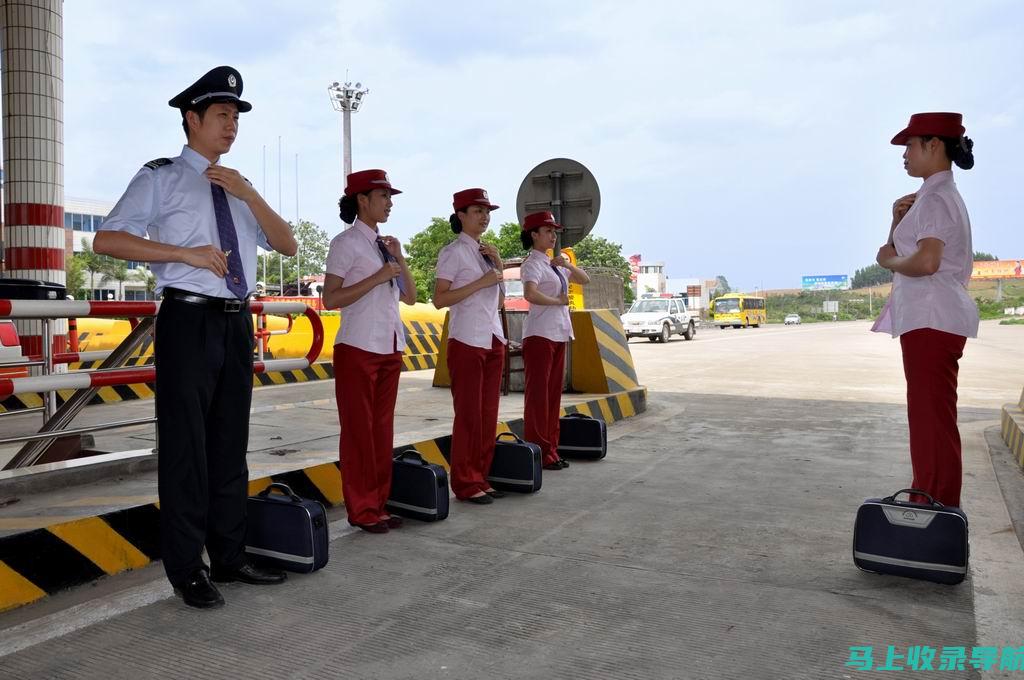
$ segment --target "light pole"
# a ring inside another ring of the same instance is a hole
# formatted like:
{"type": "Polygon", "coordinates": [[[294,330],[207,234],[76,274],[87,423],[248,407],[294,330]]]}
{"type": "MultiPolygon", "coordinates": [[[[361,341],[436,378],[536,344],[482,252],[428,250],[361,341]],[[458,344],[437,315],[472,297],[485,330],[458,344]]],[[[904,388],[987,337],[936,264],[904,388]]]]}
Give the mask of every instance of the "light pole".
{"type": "Polygon", "coordinates": [[[335,82],[327,89],[333,108],[343,114],[343,182],[352,171],[351,156],[351,113],[359,111],[364,96],[369,93],[369,89],[363,87],[359,81],[353,85],[350,81],[343,84],[335,82]]]}

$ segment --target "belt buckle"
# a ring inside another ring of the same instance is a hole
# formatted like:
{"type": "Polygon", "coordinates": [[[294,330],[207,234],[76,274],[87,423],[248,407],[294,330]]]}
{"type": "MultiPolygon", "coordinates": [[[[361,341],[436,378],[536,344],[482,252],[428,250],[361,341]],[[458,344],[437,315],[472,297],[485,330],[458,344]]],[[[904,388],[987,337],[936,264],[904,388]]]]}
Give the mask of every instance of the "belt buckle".
{"type": "Polygon", "coordinates": [[[244,301],[238,300],[224,300],[224,312],[236,313],[241,311],[244,305],[244,301]]]}

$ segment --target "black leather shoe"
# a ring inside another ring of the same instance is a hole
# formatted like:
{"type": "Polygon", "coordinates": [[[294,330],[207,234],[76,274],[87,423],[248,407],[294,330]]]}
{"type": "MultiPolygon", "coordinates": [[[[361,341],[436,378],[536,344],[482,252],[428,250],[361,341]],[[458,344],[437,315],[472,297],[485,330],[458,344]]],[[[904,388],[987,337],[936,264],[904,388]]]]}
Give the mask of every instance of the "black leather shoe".
{"type": "Polygon", "coordinates": [[[286,580],[286,574],[280,570],[258,567],[247,563],[237,569],[233,570],[222,570],[214,569],[212,573],[212,581],[220,583],[240,582],[255,585],[266,585],[282,583],[286,580]]]}
{"type": "Polygon", "coordinates": [[[400,517],[392,515],[387,518],[389,519],[381,520],[385,523],[389,530],[392,529],[396,529],[402,527],[404,523],[403,519],[400,517]]]}
{"type": "Polygon", "coordinates": [[[205,569],[200,569],[195,572],[180,586],[174,589],[175,593],[181,596],[186,605],[197,608],[206,609],[219,607],[225,604],[223,597],[211,582],[205,569]]]}
{"type": "Polygon", "coordinates": [[[556,461],[548,464],[543,465],[543,470],[559,470],[564,469],[560,461],[556,461]]]}
{"type": "Polygon", "coordinates": [[[462,499],[463,501],[481,505],[492,504],[493,500],[490,496],[485,493],[479,496],[475,496],[462,499]]]}
{"type": "Polygon", "coordinates": [[[566,468],[570,467],[570,463],[567,460],[563,459],[559,459],[558,463],[563,469],[566,468]]]}
{"type": "Polygon", "coordinates": [[[504,492],[496,489],[491,489],[484,492],[492,498],[498,499],[499,498],[503,498],[507,495],[504,492]]]}

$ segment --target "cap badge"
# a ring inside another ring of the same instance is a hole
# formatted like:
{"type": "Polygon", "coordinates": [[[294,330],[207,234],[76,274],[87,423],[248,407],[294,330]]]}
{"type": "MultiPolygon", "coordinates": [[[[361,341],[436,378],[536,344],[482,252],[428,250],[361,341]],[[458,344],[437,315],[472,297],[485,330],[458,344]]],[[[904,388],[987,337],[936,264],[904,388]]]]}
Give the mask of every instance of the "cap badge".
{"type": "Polygon", "coordinates": [[[235,74],[229,74],[227,80],[228,85],[233,88],[236,87],[237,81],[234,75],[235,74]]]}

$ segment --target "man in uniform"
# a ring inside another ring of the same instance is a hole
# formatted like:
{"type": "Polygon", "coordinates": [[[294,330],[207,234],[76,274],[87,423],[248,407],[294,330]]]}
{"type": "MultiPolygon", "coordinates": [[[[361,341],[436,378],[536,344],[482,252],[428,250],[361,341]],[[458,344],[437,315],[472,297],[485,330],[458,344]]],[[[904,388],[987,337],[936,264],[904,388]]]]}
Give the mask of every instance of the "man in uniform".
{"type": "Polygon", "coordinates": [[[229,151],[237,135],[239,113],[251,111],[251,105],[241,99],[242,79],[237,70],[224,65],[213,69],[168,102],[181,112],[187,143],[178,157],[152,160],[139,171],[105,221],[94,242],[94,251],[121,259],[150,262],[163,298],[157,319],[155,343],[161,550],[167,577],[188,606],[213,608],[225,602],[212,582],[280,583],[284,573],[251,566],[245,556],[245,511],[248,477],[246,458],[252,385],[253,326],[246,304],[256,285],[256,245],[290,256],[298,249],[290,227],[237,171],[218,164],[221,156],[229,151]],[[204,544],[210,559],[211,569],[202,560],[204,544]]]}

